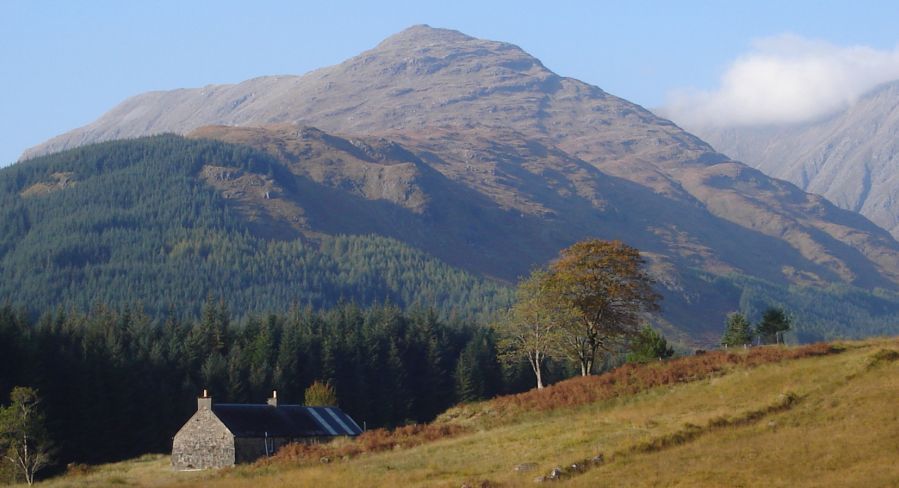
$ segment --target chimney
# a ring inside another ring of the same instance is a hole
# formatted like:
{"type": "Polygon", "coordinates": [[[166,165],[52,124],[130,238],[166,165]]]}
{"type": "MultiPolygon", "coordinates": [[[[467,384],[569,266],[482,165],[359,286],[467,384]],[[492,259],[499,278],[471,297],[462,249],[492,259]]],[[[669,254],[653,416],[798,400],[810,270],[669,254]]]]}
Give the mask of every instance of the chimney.
{"type": "Polygon", "coordinates": [[[212,400],[211,396],[209,396],[208,392],[205,388],[201,397],[198,397],[197,401],[198,407],[198,411],[205,409],[210,411],[212,408],[212,400]]]}
{"type": "Polygon", "coordinates": [[[272,397],[267,400],[267,404],[271,406],[276,407],[278,406],[277,394],[277,390],[273,390],[272,397]]]}

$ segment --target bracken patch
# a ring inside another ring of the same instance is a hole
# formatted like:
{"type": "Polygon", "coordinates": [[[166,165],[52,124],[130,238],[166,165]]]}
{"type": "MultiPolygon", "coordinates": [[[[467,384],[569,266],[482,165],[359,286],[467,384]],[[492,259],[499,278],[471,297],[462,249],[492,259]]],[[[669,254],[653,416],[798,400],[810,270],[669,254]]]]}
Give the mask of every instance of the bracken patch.
{"type": "Polygon", "coordinates": [[[635,394],[655,387],[700,380],[736,367],[752,367],[791,359],[832,354],[842,350],[828,344],[815,344],[807,346],[788,348],[774,346],[752,348],[745,352],[734,352],[716,351],[697,356],[684,357],[664,362],[643,365],[627,364],[602,375],[573,378],[542,389],[498,398],[488,402],[485,408],[494,410],[499,413],[513,411],[544,411],[558,408],[582,405],[619,396],[635,394]]]}
{"type": "Polygon", "coordinates": [[[268,460],[261,461],[262,465],[269,462],[306,462],[313,461],[326,463],[332,460],[356,456],[360,454],[398,449],[405,449],[442,439],[454,437],[469,430],[461,426],[448,424],[413,424],[391,430],[387,429],[375,429],[367,431],[353,439],[342,442],[319,444],[296,443],[285,446],[273,457],[268,460]]]}

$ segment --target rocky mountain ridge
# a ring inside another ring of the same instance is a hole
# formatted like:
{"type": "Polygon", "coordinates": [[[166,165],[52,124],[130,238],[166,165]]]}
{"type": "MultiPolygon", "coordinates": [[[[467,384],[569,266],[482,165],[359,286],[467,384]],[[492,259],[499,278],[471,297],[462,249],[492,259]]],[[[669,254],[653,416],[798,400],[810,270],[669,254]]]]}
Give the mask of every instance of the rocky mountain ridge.
{"type": "Polygon", "coordinates": [[[696,132],[726,154],[755,167],[772,176],[790,181],[806,191],[822,195],[843,208],[861,213],[896,236],[899,236],[899,174],[895,171],[899,158],[899,81],[880,86],[868,93],[847,109],[810,123],[780,126],[723,128],[695,128],[696,132]]]}

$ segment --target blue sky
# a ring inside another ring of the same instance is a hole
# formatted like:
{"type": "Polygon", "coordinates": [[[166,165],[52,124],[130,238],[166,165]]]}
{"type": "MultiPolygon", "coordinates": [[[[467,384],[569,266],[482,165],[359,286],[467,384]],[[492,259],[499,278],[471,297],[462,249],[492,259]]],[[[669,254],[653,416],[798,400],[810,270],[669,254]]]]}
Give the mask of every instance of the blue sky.
{"type": "MultiPolygon", "coordinates": [[[[334,0],[310,2],[153,1],[84,1],[0,0],[0,135],[0,165],[12,163],[22,150],[57,134],[89,122],[125,98],[144,91],[238,82],[251,77],[274,74],[298,74],[339,62],[377,44],[382,39],[410,25],[422,23],[460,30],[470,35],[516,43],[561,75],[576,77],[649,108],[671,105],[675,111],[702,105],[710,115],[735,110],[734,93],[745,93],[745,87],[725,88],[733,79],[758,66],[781,67],[796,60],[781,55],[781,51],[803,50],[807,58],[829,62],[836,79],[845,71],[858,71],[851,60],[858,55],[873,74],[841,81],[832,97],[851,99],[862,88],[891,75],[898,41],[899,2],[722,1],[516,2],[463,1],[443,2],[412,1],[348,2],[334,0]]],[[[747,77],[758,87],[803,86],[803,73],[795,73],[792,83],[782,83],[772,74],[792,71],[777,69],[747,77]]],[[[808,99],[804,105],[827,105],[822,100],[808,99]]],[[[768,120],[748,113],[746,120],[768,120]]]]}

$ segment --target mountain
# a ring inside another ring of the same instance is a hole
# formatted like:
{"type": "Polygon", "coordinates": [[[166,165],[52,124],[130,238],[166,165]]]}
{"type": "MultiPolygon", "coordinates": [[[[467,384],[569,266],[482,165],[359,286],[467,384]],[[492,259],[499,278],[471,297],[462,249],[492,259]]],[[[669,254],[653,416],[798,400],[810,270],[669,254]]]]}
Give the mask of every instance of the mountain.
{"type": "MultiPolygon", "coordinates": [[[[864,321],[867,332],[889,330],[899,306],[893,296],[899,286],[899,244],[887,233],[864,218],[728,158],[669,121],[586,83],[556,75],[515,45],[477,39],[449,30],[415,26],[340,64],[299,76],[262,77],[237,84],[143,94],[129,99],[93,123],[53,139],[27,152],[28,157],[99,141],[170,132],[252,148],[253,157],[265,164],[250,164],[239,159],[196,158],[181,175],[208,192],[259,242],[317,242],[340,233],[388,236],[468,272],[510,282],[580,238],[622,239],[644,251],[665,297],[664,318],[668,333],[700,341],[717,342],[724,314],[739,307],[755,310],[773,303],[787,304],[815,319],[803,327],[821,337],[844,332],[864,321]],[[841,310],[831,313],[836,299],[843,300],[841,310]]],[[[71,166],[50,163],[43,157],[18,163],[34,169],[29,178],[17,177],[8,186],[26,203],[84,188],[71,166]]],[[[138,139],[130,150],[140,152],[148,140],[138,139]]],[[[101,170],[94,165],[84,158],[77,164],[101,170]]]]}
{"type": "Polygon", "coordinates": [[[841,208],[859,212],[894,235],[899,237],[899,174],[895,170],[899,160],[899,81],[882,85],[863,96],[847,109],[812,122],[780,126],[722,128],[695,128],[696,132],[718,149],[733,157],[757,168],[769,175],[790,181],[807,191],[825,196],[841,208]]]}

